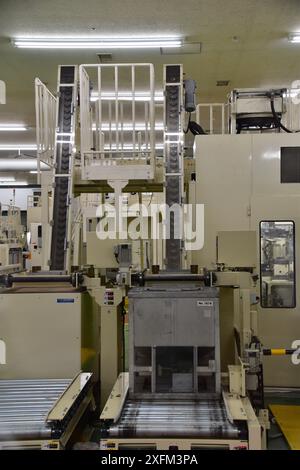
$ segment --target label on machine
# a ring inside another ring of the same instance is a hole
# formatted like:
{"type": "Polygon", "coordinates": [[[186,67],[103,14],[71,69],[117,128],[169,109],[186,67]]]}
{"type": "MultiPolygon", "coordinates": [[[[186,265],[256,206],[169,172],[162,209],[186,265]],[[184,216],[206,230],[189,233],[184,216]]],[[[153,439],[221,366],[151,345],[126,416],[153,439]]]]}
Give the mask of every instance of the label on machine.
{"type": "Polygon", "coordinates": [[[214,304],[213,301],[202,300],[198,300],[197,302],[197,306],[200,307],[213,307],[214,304]]]}

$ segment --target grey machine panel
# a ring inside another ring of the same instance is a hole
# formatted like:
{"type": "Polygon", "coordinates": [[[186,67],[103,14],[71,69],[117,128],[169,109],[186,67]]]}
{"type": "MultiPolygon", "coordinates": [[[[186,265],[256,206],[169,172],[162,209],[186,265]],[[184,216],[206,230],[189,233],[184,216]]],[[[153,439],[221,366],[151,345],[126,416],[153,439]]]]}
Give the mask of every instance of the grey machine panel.
{"type": "Polygon", "coordinates": [[[168,286],[164,287],[160,286],[156,287],[133,288],[129,294],[129,323],[130,339],[129,370],[130,378],[129,386],[131,396],[146,397],[157,395],[162,396],[186,396],[190,394],[194,396],[205,396],[209,393],[218,394],[220,390],[219,314],[219,302],[217,289],[205,287],[168,286]]]}

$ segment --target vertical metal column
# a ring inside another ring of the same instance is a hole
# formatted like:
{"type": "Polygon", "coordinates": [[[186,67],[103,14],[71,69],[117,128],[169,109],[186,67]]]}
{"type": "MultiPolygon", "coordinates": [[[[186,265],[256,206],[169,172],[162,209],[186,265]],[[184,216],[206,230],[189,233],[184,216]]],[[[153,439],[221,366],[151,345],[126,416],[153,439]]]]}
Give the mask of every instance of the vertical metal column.
{"type": "MultiPolygon", "coordinates": [[[[165,202],[170,209],[173,204],[181,205],[183,196],[183,143],[182,114],[183,90],[182,65],[164,65],[164,75],[165,109],[164,124],[165,128],[164,139],[165,173],[165,202]]],[[[170,214],[168,231],[170,236],[166,241],[165,260],[165,266],[167,271],[179,271],[182,266],[182,240],[175,237],[178,227],[179,221],[175,219],[174,214],[171,210],[170,214]]]]}
{"type": "Polygon", "coordinates": [[[54,195],[52,225],[51,248],[51,258],[49,264],[51,270],[63,270],[67,268],[66,264],[68,245],[68,221],[70,200],[72,192],[72,179],[73,151],[76,119],[75,121],[75,115],[77,92],[77,66],[59,66],[58,89],[58,95],[59,97],[58,104],[56,140],[54,184],[54,195]]]}

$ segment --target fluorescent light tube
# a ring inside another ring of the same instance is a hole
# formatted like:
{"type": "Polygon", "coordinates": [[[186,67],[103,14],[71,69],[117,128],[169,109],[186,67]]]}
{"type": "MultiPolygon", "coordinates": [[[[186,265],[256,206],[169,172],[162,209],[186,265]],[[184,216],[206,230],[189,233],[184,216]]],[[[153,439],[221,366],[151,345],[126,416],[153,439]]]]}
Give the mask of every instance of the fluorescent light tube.
{"type": "Polygon", "coordinates": [[[0,181],[0,186],[13,186],[11,187],[20,186],[28,186],[28,182],[22,181],[15,181],[13,182],[9,181],[0,181]]]}
{"type": "Polygon", "coordinates": [[[287,96],[290,96],[292,98],[298,97],[300,93],[300,88],[290,88],[292,89],[288,89],[287,94],[287,96]]]}
{"type": "Polygon", "coordinates": [[[15,178],[13,177],[6,176],[4,177],[0,177],[0,182],[11,182],[15,181],[15,178]]]}
{"type": "Polygon", "coordinates": [[[288,42],[295,43],[300,43],[300,33],[293,33],[295,34],[290,34],[288,40],[290,41],[288,42]]]}
{"type": "Polygon", "coordinates": [[[0,131],[26,131],[27,129],[24,125],[12,124],[0,124],[0,131]]]}
{"type": "Polygon", "coordinates": [[[37,146],[34,144],[1,144],[0,147],[0,151],[10,151],[33,150],[37,150],[37,146]]]}
{"type": "Polygon", "coordinates": [[[182,39],[178,37],[127,37],[122,38],[118,37],[114,38],[80,37],[75,38],[69,37],[36,38],[34,37],[21,37],[13,39],[14,47],[22,48],[55,49],[142,49],[147,48],[151,49],[156,48],[177,48],[182,46],[182,39]]]}

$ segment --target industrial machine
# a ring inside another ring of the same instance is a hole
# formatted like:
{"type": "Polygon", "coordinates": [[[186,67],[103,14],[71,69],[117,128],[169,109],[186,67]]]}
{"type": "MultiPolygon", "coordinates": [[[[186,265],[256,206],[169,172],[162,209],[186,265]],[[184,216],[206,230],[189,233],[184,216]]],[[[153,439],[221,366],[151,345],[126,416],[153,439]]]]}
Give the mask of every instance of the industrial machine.
{"type": "MultiPolygon", "coordinates": [[[[196,175],[205,174],[205,179],[195,185],[194,201],[205,203],[205,249],[192,253],[192,263],[227,270],[241,265],[244,270],[253,271],[255,265],[259,279],[253,292],[258,299],[256,304],[259,338],[266,347],[290,349],[300,334],[297,312],[298,294],[296,287],[296,274],[299,268],[297,255],[299,215],[298,210],[299,198],[298,194],[299,184],[286,182],[285,172],[289,166],[288,159],[295,165],[298,158],[287,157],[286,154],[299,151],[300,142],[298,133],[273,132],[275,133],[256,133],[236,135],[207,135],[196,137],[195,147],[196,161],[196,175]],[[242,252],[239,247],[242,243],[234,240],[234,230],[237,234],[251,230],[256,236],[254,242],[249,240],[242,252]],[[232,249],[228,250],[226,244],[217,251],[215,241],[220,232],[230,234],[232,249]],[[224,257],[224,249],[232,256],[224,257]],[[235,258],[231,255],[235,252],[235,258]]],[[[298,387],[300,383],[296,365],[292,362],[291,357],[280,357],[274,358],[264,357],[263,361],[264,367],[264,385],[274,387],[298,387]]],[[[293,176],[298,175],[295,169],[293,176]]]]}
{"type": "Polygon", "coordinates": [[[48,274],[22,275],[9,275],[5,277],[6,288],[1,290],[1,310],[0,314],[1,334],[1,342],[5,353],[0,365],[0,400],[1,404],[0,419],[0,448],[66,448],[77,425],[87,409],[95,409],[94,387],[99,381],[99,314],[96,302],[80,284],[76,276],[48,274]]]}
{"type": "Polygon", "coordinates": [[[0,419],[1,423],[0,443],[2,447],[22,448],[26,447],[53,448],[70,446],[77,426],[89,408],[100,409],[100,400],[105,401],[113,384],[122,368],[123,343],[122,326],[122,297],[119,290],[113,286],[109,288],[101,282],[100,273],[89,266],[71,267],[71,231],[73,182],[70,173],[74,168],[73,161],[70,157],[73,153],[73,141],[66,136],[60,138],[76,127],[74,112],[77,97],[77,67],[60,67],[59,86],[61,100],[57,100],[40,81],[36,80],[36,91],[50,120],[44,119],[45,115],[37,115],[37,142],[47,169],[41,174],[41,193],[28,204],[28,245],[30,256],[30,271],[13,276],[7,275],[1,277],[0,350],[1,354],[0,377],[3,388],[4,409],[0,419]],[[10,401],[4,393],[18,396],[18,403],[4,404],[10,401]],[[41,126],[45,126],[42,135],[46,136],[47,144],[39,139],[41,126]]]}
{"type": "MultiPolygon", "coordinates": [[[[249,352],[257,330],[255,311],[256,298],[253,294],[255,287],[254,269],[257,261],[252,259],[246,266],[237,257],[226,272],[214,272],[199,274],[184,269],[186,261],[184,237],[175,237],[178,222],[174,218],[169,221],[170,237],[165,240],[164,269],[156,273],[140,275],[139,281],[142,287],[132,287],[129,292],[129,373],[119,377],[101,415],[102,429],[101,449],[114,449],[148,448],[157,449],[261,449],[266,447],[266,430],[268,426],[268,414],[263,405],[263,393],[261,385],[260,351],[255,350],[249,361],[249,352]],[[222,306],[218,305],[222,294],[222,306]],[[242,272],[233,272],[240,267],[242,272]],[[226,318],[228,311],[231,316],[226,318]]],[[[165,197],[168,205],[177,204],[182,205],[184,199],[183,128],[183,85],[181,66],[165,66],[165,150],[166,170],[165,197]]],[[[247,231],[245,238],[241,232],[239,242],[242,252],[253,247],[253,237],[247,231]]],[[[226,235],[220,235],[220,254],[237,253],[232,246],[225,248],[226,235]]],[[[192,106],[188,106],[188,113],[194,110],[192,106]]]]}
{"type": "Polygon", "coordinates": [[[268,411],[264,410],[261,371],[261,351],[253,350],[251,345],[257,326],[255,307],[256,300],[250,299],[254,288],[254,282],[250,273],[229,271],[216,273],[213,281],[218,287],[208,286],[212,276],[173,271],[144,276],[143,287],[132,288],[129,293],[129,373],[120,375],[101,414],[102,430],[101,449],[113,449],[150,448],[159,450],[174,449],[263,449],[266,445],[266,430],[268,426],[268,411]]]}
{"type": "Polygon", "coordinates": [[[102,449],[128,449],[132,448],[173,449],[234,449],[261,448],[261,427],[247,398],[240,399],[237,394],[221,391],[219,308],[218,289],[211,287],[189,285],[181,275],[183,282],[163,287],[159,285],[132,289],[130,293],[130,318],[129,322],[130,338],[129,383],[124,375],[119,378],[102,413],[103,429],[102,449]]]}
{"type": "MultiPolygon", "coordinates": [[[[297,217],[290,219],[291,202],[295,211],[299,197],[288,183],[298,183],[299,137],[294,133],[283,133],[289,123],[290,98],[287,90],[234,90],[226,106],[215,104],[221,110],[218,136],[201,121],[200,107],[195,104],[195,81],[184,79],[182,65],[164,65],[163,154],[156,147],[154,69],[152,64],[85,64],[59,66],[57,97],[50,93],[42,82],[36,79],[38,174],[41,190],[37,205],[32,204],[29,227],[32,267],[40,268],[38,272],[4,277],[5,289],[1,291],[0,392],[17,394],[21,401],[15,409],[9,398],[9,418],[0,418],[0,445],[18,447],[36,445],[46,448],[67,446],[77,425],[88,408],[94,408],[93,395],[100,410],[101,434],[100,447],[107,450],[139,448],[164,449],[265,449],[269,419],[264,404],[264,383],[297,385],[298,380],[287,357],[280,357],[275,378],[265,356],[279,355],[273,348],[283,347],[282,356],[295,353],[291,343],[297,331],[295,276],[297,266],[295,254],[297,217]],[[194,232],[205,240],[193,246],[185,229],[187,203],[205,219],[194,232]],[[193,158],[186,158],[184,136],[190,130],[195,137],[193,158]],[[124,324],[128,312],[128,372],[125,373],[124,324]],[[16,408],[28,410],[20,421],[16,408]],[[160,207],[156,219],[150,211],[155,206],[160,207]],[[41,408],[39,400],[45,395],[49,399],[41,408]],[[131,96],[123,90],[130,83],[131,96]],[[27,416],[32,425],[27,434],[27,416]]],[[[211,104],[209,124],[216,126],[211,104]]]]}

